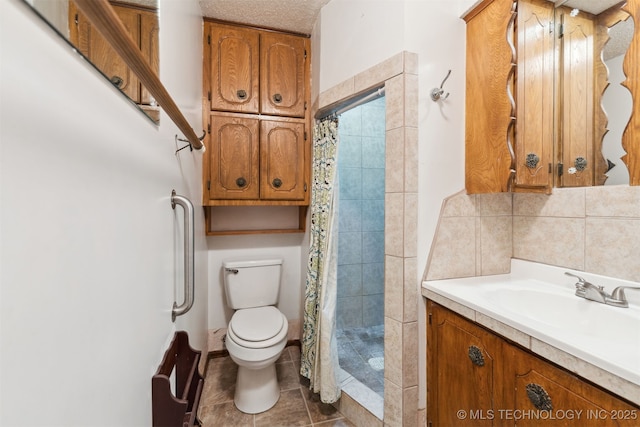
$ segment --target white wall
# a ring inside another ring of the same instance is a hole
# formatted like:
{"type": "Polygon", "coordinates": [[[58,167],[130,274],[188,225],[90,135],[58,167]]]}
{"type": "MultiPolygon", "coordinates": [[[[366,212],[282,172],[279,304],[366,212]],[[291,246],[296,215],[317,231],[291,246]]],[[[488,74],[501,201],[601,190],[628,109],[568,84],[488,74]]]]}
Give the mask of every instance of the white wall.
{"type": "MultiPolygon", "coordinates": [[[[91,67],[71,51],[18,0],[0,2],[1,72],[0,139],[1,149],[0,238],[1,244],[0,425],[87,426],[151,425],[150,380],[175,329],[188,329],[195,348],[204,347],[207,311],[207,262],[200,204],[201,153],[185,151],[175,157],[174,126],[164,115],[159,129],[145,118],[91,67]],[[196,304],[192,311],[173,325],[170,314],[176,288],[182,287],[182,211],[171,209],[169,200],[172,188],[196,203],[196,304]]],[[[170,22],[162,17],[161,72],[170,82],[169,87],[181,106],[194,113],[200,109],[200,70],[201,38],[197,1],[181,2],[180,10],[167,0],[160,4],[172,13],[170,22]],[[183,73],[179,79],[166,70],[179,64],[183,73]]],[[[200,115],[187,114],[195,129],[200,129],[200,115]]]]}

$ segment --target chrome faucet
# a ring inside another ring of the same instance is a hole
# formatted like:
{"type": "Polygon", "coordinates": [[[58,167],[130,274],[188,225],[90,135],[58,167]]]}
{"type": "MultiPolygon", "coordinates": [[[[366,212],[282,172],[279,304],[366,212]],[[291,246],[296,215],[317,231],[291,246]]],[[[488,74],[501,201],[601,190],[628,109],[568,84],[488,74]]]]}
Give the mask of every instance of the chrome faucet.
{"type": "Polygon", "coordinates": [[[606,304],[608,304],[619,307],[624,307],[624,308],[628,307],[628,302],[625,295],[624,290],[629,289],[640,290],[640,286],[620,286],[615,288],[610,297],[606,304]]]}
{"type": "Polygon", "coordinates": [[[581,277],[565,271],[565,275],[577,278],[578,282],[575,284],[576,290],[575,295],[586,299],[613,306],[627,308],[628,304],[624,290],[629,289],[640,290],[640,286],[622,286],[616,287],[611,295],[606,292],[603,286],[596,286],[581,277]]]}
{"type": "Polygon", "coordinates": [[[565,271],[565,275],[571,276],[577,278],[578,282],[575,284],[576,290],[575,295],[583,298],[602,303],[606,303],[606,302],[610,295],[605,291],[603,286],[597,286],[587,281],[581,277],[571,273],[565,271]]]}

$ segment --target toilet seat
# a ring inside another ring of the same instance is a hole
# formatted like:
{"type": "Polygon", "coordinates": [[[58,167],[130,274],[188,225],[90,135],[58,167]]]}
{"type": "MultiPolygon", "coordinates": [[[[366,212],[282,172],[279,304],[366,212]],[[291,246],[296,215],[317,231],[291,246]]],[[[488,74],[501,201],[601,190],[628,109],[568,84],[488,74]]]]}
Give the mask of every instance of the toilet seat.
{"type": "Polygon", "coordinates": [[[288,330],[288,323],[286,317],[276,308],[272,306],[266,306],[256,308],[242,309],[235,312],[228,326],[227,335],[231,339],[238,345],[248,348],[264,348],[272,346],[279,343],[286,337],[288,330]]]}

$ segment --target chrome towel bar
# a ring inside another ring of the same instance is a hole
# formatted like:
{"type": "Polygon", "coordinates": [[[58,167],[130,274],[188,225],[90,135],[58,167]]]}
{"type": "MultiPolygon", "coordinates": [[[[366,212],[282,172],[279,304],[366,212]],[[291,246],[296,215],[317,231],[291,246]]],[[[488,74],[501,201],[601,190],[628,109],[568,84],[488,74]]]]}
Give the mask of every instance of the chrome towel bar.
{"type": "Polygon", "coordinates": [[[194,273],[195,269],[194,260],[194,208],[191,202],[185,197],[176,194],[175,190],[172,190],[171,199],[171,206],[174,210],[177,203],[183,208],[184,214],[184,302],[179,306],[174,301],[172,312],[172,321],[175,321],[175,318],[188,312],[194,304],[194,273]]]}

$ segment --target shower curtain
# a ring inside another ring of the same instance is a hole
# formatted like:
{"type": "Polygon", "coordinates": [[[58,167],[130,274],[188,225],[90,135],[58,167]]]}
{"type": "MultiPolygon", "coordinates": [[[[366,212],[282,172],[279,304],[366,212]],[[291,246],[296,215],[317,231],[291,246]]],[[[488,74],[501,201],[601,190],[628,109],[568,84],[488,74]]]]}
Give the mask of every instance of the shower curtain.
{"type": "Polygon", "coordinates": [[[305,294],[300,373],[310,380],[310,387],[313,392],[320,394],[321,401],[327,403],[337,402],[341,394],[337,376],[339,368],[337,345],[335,333],[337,288],[337,197],[333,198],[337,188],[338,118],[330,117],[316,122],[314,126],[311,212],[310,243],[305,294]]]}

